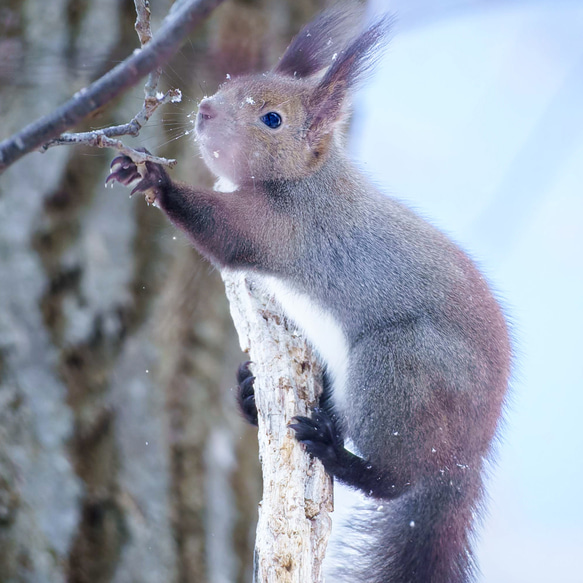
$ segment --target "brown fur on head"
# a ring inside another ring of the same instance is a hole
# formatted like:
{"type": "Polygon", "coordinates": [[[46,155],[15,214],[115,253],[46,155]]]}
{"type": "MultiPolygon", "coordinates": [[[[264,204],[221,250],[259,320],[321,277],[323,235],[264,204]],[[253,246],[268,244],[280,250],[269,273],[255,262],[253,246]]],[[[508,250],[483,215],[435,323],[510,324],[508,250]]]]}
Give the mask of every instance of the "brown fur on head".
{"type": "Polygon", "coordinates": [[[236,78],[224,83],[215,95],[202,101],[199,107],[196,128],[197,137],[204,160],[213,173],[238,185],[253,182],[304,178],[318,169],[329,157],[332,145],[346,115],[349,93],[370,68],[378,52],[379,45],[386,37],[389,22],[383,19],[346,44],[354,25],[352,10],[337,9],[323,13],[312,22],[304,27],[294,39],[273,72],[236,78]],[[275,119],[276,124],[266,122],[275,119]]]}

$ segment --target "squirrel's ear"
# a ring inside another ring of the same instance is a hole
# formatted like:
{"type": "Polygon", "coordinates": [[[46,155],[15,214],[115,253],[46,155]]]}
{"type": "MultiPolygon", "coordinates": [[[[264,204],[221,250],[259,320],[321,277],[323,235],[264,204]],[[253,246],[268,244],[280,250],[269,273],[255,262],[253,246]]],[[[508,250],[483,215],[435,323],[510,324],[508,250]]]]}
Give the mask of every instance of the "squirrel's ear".
{"type": "Polygon", "coordinates": [[[356,34],[356,30],[361,19],[362,9],[357,5],[344,5],[340,4],[319,14],[313,21],[303,27],[290,44],[274,69],[277,74],[302,78],[310,76],[330,66],[334,54],[338,54],[356,34]]]}
{"type": "Polygon", "coordinates": [[[386,16],[360,35],[345,49],[336,56],[332,65],[314,89],[309,99],[309,127],[307,136],[309,142],[312,146],[318,143],[328,134],[332,133],[337,123],[342,120],[347,106],[347,99],[350,92],[371,70],[380,55],[383,44],[387,42],[392,19],[386,16]]]}

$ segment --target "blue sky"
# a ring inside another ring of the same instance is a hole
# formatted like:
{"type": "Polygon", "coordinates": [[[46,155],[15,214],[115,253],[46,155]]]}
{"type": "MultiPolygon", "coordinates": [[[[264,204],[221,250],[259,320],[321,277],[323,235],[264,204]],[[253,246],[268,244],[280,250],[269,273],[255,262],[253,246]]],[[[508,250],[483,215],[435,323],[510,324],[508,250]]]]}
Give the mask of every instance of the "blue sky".
{"type": "MultiPolygon", "coordinates": [[[[484,582],[521,583],[582,581],[578,556],[583,548],[583,435],[581,413],[583,406],[583,2],[499,2],[489,9],[448,10],[439,18],[438,2],[432,2],[433,17],[420,22],[403,2],[402,17],[386,55],[369,83],[356,97],[351,149],[365,171],[387,192],[408,203],[456,239],[478,261],[499,294],[513,323],[517,357],[512,399],[494,478],[490,479],[491,509],[478,550],[484,582]]],[[[387,2],[377,0],[377,7],[387,7],[387,2]]]]}

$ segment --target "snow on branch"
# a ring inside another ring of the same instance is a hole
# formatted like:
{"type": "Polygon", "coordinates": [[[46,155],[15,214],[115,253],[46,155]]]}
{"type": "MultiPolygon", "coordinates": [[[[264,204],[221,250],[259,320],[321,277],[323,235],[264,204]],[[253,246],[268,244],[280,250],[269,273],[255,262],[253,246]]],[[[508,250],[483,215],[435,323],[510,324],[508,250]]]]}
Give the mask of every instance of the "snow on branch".
{"type": "Polygon", "coordinates": [[[88,87],[78,92],[67,102],[51,113],[35,121],[16,134],[0,143],[0,173],[27,153],[40,149],[45,150],[50,146],[82,143],[99,147],[113,147],[134,158],[134,153],[139,154],[135,161],[142,162],[148,160],[163,164],[172,165],[173,161],[138,153],[112,138],[123,135],[136,135],[158,106],[169,101],[179,101],[180,95],[176,92],[169,92],[164,95],[155,92],[160,74],[159,68],[169,60],[180,48],[186,36],[212,12],[223,0],[177,0],[164,20],[157,34],[152,37],[149,21],[149,2],[145,0],[135,0],[137,15],[136,28],[142,46],[126,59],[88,87]],[[67,130],[136,84],[147,74],[151,74],[144,89],[146,94],[143,109],[127,124],[80,134],[62,134],[67,130]]]}

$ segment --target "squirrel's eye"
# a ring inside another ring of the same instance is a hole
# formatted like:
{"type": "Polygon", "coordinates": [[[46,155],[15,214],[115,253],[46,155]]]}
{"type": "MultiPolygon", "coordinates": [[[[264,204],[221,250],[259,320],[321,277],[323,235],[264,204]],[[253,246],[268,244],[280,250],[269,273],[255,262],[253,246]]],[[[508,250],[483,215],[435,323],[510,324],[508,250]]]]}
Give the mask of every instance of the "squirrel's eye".
{"type": "Polygon", "coordinates": [[[274,129],[280,126],[282,122],[282,118],[278,113],[274,112],[269,112],[260,118],[262,122],[270,128],[274,129]]]}

